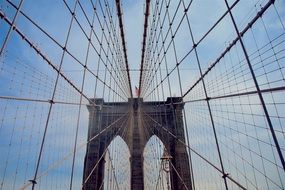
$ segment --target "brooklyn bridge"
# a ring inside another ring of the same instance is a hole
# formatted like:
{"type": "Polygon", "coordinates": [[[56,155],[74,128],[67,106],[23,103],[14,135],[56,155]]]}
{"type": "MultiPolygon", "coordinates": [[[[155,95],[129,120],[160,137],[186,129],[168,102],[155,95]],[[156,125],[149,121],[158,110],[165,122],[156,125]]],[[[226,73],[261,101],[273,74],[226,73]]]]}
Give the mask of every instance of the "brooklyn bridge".
{"type": "Polygon", "coordinates": [[[24,190],[28,189],[59,190],[70,189],[99,190],[284,190],[285,182],[285,1],[281,0],[148,0],[142,1],[116,0],[0,0],[0,190],[24,190]]]}

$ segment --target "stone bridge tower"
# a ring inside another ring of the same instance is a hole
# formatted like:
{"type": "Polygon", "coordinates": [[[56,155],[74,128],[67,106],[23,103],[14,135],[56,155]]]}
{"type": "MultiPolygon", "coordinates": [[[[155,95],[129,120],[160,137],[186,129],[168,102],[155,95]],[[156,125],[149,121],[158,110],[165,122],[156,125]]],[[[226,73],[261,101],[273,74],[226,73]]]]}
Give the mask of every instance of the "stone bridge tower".
{"type": "Polygon", "coordinates": [[[171,163],[176,168],[177,172],[170,168],[170,176],[171,186],[173,190],[177,190],[192,189],[191,184],[191,177],[190,169],[186,147],[173,138],[168,132],[170,132],[180,139],[185,142],[182,111],[184,106],[181,98],[173,97],[166,100],[168,101],[154,102],[144,102],[139,98],[131,99],[127,102],[110,102],[106,103],[101,99],[93,99],[97,106],[88,105],[89,117],[88,144],[85,158],[83,179],[90,178],[86,182],[83,189],[88,190],[98,190],[103,183],[104,169],[104,157],[95,168],[95,164],[105,154],[104,150],[108,147],[114,137],[120,135],[126,143],[130,151],[131,175],[131,190],[144,190],[143,151],[145,146],[151,136],[156,135],[162,141],[168,152],[172,156],[171,163]],[[163,125],[167,131],[162,129],[159,125],[163,125]],[[98,138],[91,139],[95,136],[98,136],[98,138]],[[100,134],[98,133],[103,130],[105,131],[100,134]],[[183,178],[184,184],[180,178],[183,178]]]}

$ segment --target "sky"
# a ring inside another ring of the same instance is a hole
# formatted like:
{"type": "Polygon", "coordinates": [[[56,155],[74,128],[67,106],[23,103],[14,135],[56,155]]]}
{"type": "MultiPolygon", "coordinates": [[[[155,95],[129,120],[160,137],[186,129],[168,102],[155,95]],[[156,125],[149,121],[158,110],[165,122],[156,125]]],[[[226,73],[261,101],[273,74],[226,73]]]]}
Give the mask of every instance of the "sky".
{"type": "MultiPolygon", "coordinates": [[[[83,12],[77,4],[75,15],[81,25],[74,23],[71,28],[67,49],[78,61],[66,53],[62,59],[62,49],[20,14],[16,21],[16,25],[52,63],[57,68],[62,64],[62,73],[85,95],[80,102],[84,105],[79,108],[80,94],[66,81],[60,76],[53,101],[71,103],[69,104],[55,104],[52,109],[44,152],[43,160],[40,167],[40,174],[44,173],[52,164],[72,152],[76,128],[80,127],[77,145],[83,145],[76,154],[75,173],[77,179],[74,188],[80,188],[88,124],[88,111],[86,107],[91,97],[102,98],[106,101],[127,101],[128,95],[122,93],[126,86],[120,82],[126,78],[112,78],[108,71],[124,67],[124,61],[120,62],[118,57],[112,60],[110,51],[105,48],[100,61],[97,52],[101,51],[97,38],[102,41],[103,47],[107,47],[107,41],[102,34],[102,27],[107,31],[107,26],[95,19],[94,23],[96,34],[91,34],[93,45],[87,58],[88,41],[80,27],[86,31],[90,29],[83,12]],[[83,80],[83,67],[78,62],[87,64],[88,69],[83,80]],[[117,95],[112,90],[123,94],[123,98],[117,95]],[[103,62],[115,64],[104,67],[103,62]],[[96,80],[95,73],[102,81],[96,80]]],[[[4,52],[0,59],[0,141],[0,150],[3,154],[0,159],[0,189],[17,189],[33,176],[36,161],[50,105],[48,101],[52,96],[57,74],[16,32],[12,32],[4,52]],[[10,100],[6,97],[26,98],[37,101],[10,100]]],[[[237,178],[250,189],[255,188],[284,189],[284,172],[276,163],[280,165],[259,99],[256,95],[210,101],[210,105],[213,111],[213,118],[216,125],[227,170],[234,171],[230,174],[237,178]],[[247,170],[252,173],[243,175],[247,170]]],[[[270,7],[261,19],[244,35],[243,39],[255,71],[261,90],[285,86],[284,46],[285,4],[284,0],[276,0],[275,5],[270,7]]],[[[204,78],[208,96],[212,97],[256,90],[245,61],[241,46],[237,43],[204,78]]],[[[164,93],[161,84],[156,92],[160,94],[159,98],[150,93],[151,88],[146,92],[146,100],[154,101],[173,96],[180,96],[192,86],[200,76],[194,51],[183,60],[183,56],[194,47],[185,18],[174,39],[178,58],[182,88],[181,95],[177,69],[170,74],[170,83],[166,79],[163,83],[164,93]]],[[[24,0],[22,11],[30,17],[60,44],[64,44],[71,17],[67,5],[72,11],[75,0],[66,0],[67,7],[61,0],[24,0]]],[[[123,20],[126,40],[126,44],[133,94],[135,86],[139,86],[139,80],[145,5],[144,1],[122,0],[123,20]]],[[[189,129],[188,134],[191,146],[212,162],[219,166],[213,133],[206,101],[185,104],[185,125],[189,129]]],[[[209,67],[236,36],[230,17],[226,17],[197,47],[203,73],[209,67]]],[[[199,41],[220,16],[227,10],[223,1],[203,0],[194,0],[188,15],[192,28],[195,42],[199,41]]],[[[280,91],[263,95],[284,154],[285,152],[285,141],[284,128],[285,124],[284,92],[280,91]]],[[[204,171],[196,174],[197,189],[220,189],[223,182],[218,173],[197,156],[193,155],[194,171],[204,171]],[[202,174],[208,171],[206,179],[202,174]]],[[[39,186],[46,189],[62,189],[69,184],[71,158],[42,178],[39,186]],[[47,181],[54,181],[51,185],[47,181]]],[[[263,0],[241,0],[232,11],[240,30],[243,29],[267,1],[263,0]]],[[[184,99],[185,102],[205,98],[203,86],[200,81],[184,99]]],[[[5,0],[0,0],[0,9],[11,21],[16,10],[5,0]]],[[[169,12],[172,17],[178,5],[179,7],[175,21],[179,20],[185,12],[179,1],[171,1],[169,12]]],[[[10,27],[4,20],[0,18],[0,48],[10,27]]],[[[171,45],[166,55],[169,70],[175,67],[176,63],[173,47],[171,45]]],[[[79,1],[86,12],[88,19],[92,20],[93,9],[90,1],[79,1]]],[[[157,78],[145,78],[151,82],[164,79],[167,75],[164,59],[160,57],[162,76],[157,78]]],[[[108,1],[110,9],[109,14],[114,16],[113,23],[117,30],[116,8],[113,1],[108,1]]],[[[102,20],[103,14],[107,14],[96,3],[98,18],[102,20]]],[[[114,144],[118,143],[124,147],[124,152],[128,151],[121,139],[117,139],[114,144]]],[[[163,30],[165,35],[169,22],[166,18],[163,30]]],[[[154,9],[155,1],[151,1],[151,13],[154,9]]],[[[173,28],[177,28],[179,22],[173,22],[173,28]]],[[[170,42],[171,35],[167,35],[166,42],[170,42]]],[[[121,175],[119,179],[125,180],[126,176],[121,175]]],[[[148,144],[147,151],[154,147],[148,144]]],[[[20,0],[14,0],[13,3],[18,4],[20,0]]],[[[191,1],[185,0],[186,5],[191,1]]],[[[119,37],[119,30],[115,33],[119,37]]],[[[232,190],[236,187],[231,184],[232,190]]]]}

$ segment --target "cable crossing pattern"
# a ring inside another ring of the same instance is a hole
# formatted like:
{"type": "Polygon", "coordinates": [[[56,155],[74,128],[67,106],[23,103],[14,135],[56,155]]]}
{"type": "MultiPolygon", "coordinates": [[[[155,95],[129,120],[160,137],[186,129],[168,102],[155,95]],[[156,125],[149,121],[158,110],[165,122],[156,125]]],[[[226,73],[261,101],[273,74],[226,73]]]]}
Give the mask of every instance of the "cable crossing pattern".
{"type": "Polygon", "coordinates": [[[285,184],[285,29],[284,1],[280,0],[201,0],[149,0],[136,2],[115,0],[60,0],[56,1],[4,0],[0,3],[0,189],[71,189],[124,190],[128,189],[165,190],[205,190],[237,190],[284,190],[285,184]],[[138,37],[141,44],[135,44],[138,37]]]}

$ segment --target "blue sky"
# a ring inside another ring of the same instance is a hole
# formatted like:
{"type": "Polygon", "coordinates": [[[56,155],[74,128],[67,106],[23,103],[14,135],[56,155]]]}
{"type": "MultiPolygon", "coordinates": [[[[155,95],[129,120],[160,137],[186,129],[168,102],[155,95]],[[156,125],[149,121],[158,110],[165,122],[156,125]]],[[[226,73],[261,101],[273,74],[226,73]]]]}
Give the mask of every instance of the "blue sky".
{"type": "MultiPolygon", "coordinates": [[[[270,136],[261,106],[257,96],[253,95],[240,98],[233,98],[212,101],[213,117],[218,127],[218,131],[227,169],[234,172],[230,174],[241,180],[245,184],[251,181],[248,185],[249,189],[253,188],[256,178],[261,182],[260,188],[266,186],[261,161],[265,162],[265,166],[272,181],[268,181],[270,189],[279,189],[285,178],[284,172],[269,161],[280,164],[270,136]],[[256,176],[251,175],[241,177],[241,173],[248,170],[256,172],[256,176]],[[252,155],[250,151],[258,151],[261,144],[261,152],[252,155]],[[244,156],[246,161],[242,160],[239,156],[244,156]],[[249,150],[244,147],[251,145],[249,150]],[[257,128],[263,128],[256,133],[257,128]],[[239,168],[239,163],[245,167],[239,168]],[[247,132],[251,137],[244,135],[247,132]],[[229,155],[234,155],[235,160],[229,155]],[[260,159],[261,154],[265,159],[260,159]]],[[[0,99],[0,150],[3,154],[0,159],[0,183],[4,182],[0,189],[17,189],[27,182],[33,175],[41,138],[45,124],[49,105],[47,102],[31,102],[0,99]]],[[[4,53],[0,58],[0,96],[47,100],[51,98],[57,73],[20,38],[16,33],[12,32],[4,53]]],[[[285,86],[284,46],[285,4],[283,0],[276,0],[275,7],[271,7],[243,38],[259,82],[261,89],[285,86]],[[266,51],[274,45],[274,50],[266,51]]],[[[237,44],[217,65],[205,78],[205,84],[210,97],[255,90],[254,85],[239,44],[237,44]]],[[[72,151],[79,107],[75,105],[54,105],[42,162],[40,168],[40,173],[45,171],[52,163],[57,161],[72,151]]],[[[21,9],[61,44],[64,44],[70,20],[70,14],[62,1],[26,0],[21,9]]],[[[185,108],[187,125],[189,129],[190,144],[204,156],[218,165],[217,152],[213,151],[215,146],[209,118],[205,102],[199,103],[186,103],[185,108]]],[[[140,68],[144,15],[144,1],[122,1],[124,27],[126,35],[127,51],[131,70],[140,68]]],[[[217,57],[236,36],[230,17],[228,15],[201,43],[197,48],[203,72],[215,61],[217,57]]],[[[227,10],[223,1],[203,0],[205,1],[194,1],[188,14],[192,27],[195,41],[199,40],[222,14],[227,10]]],[[[16,25],[51,61],[54,65],[59,66],[63,51],[21,15],[16,19],[16,25]]],[[[283,91],[264,95],[281,147],[285,150],[284,125],[285,110],[284,105],[285,99],[283,91]]],[[[70,158],[42,179],[39,183],[42,188],[62,189],[68,184],[71,163],[70,158]],[[51,185],[47,181],[54,181],[51,185]]],[[[267,1],[243,0],[232,11],[241,31],[267,1]]],[[[106,101],[126,101],[126,99],[117,96],[100,82],[95,86],[96,77],[87,71],[83,91],[88,98],[93,98],[96,89],[95,97],[102,98],[106,101]]],[[[198,172],[196,177],[198,189],[220,189],[222,182],[219,175],[196,156],[194,156],[194,171],[208,171],[207,180],[198,172]]],[[[66,48],[81,62],[85,62],[88,41],[77,24],[73,24],[66,48]]],[[[194,51],[180,63],[181,75],[182,93],[192,86],[200,76],[194,51]]],[[[68,54],[63,60],[62,72],[80,89],[82,82],[83,68],[68,54]]],[[[175,38],[178,61],[193,47],[185,19],[175,38]]],[[[55,96],[56,101],[79,103],[80,95],[64,80],[60,77],[55,96]]],[[[82,105],[79,121],[79,145],[85,143],[88,123],[88,109],[82,105]]],[[[165,97],[181,95],[176,69],[170,76],[171,93],[168,89],[167,79],[163,84],[165,97]]],[[[77,180],[73,188],[80,188],[85,147],[83,146],[76,155],[75,175],[77,180]]],[[[184,101],[205,98],[201,82],[185,97],[184,101]]],[[[111,79],[101,62],[97,76],[113,88],[118,80],[111,79]]],[[[11,21],[16,10],[4,0],[0,0],[0,8],[11,21]]],[[[99,62],[95,51],[91,49],[87,63],[88,67],[95,73],[99,62]]],[[[88,23],[79,7],[76,8],[76,15],[84,30],[89,31],[88,23]]],[[[5,21],[0,19],[0,47],[9,28],[5,21]]],[[[166,56],[170,71],[176,64],[172,46],[166,56]]],[[[80,1],[89,18],[92,18],[93,9],[89,1],[80,1]]],[[[132,87],[138,86],[139,71],[131,71],[132,87]]],[[[169,11],[172,16],[179,1],[173,0],[169,11]]],[[[162,64],[162,78],[167,76],[164,60],[160,60],[162,64]]],[[[95,21],[95,29],[98,36],[102,34],[98,21],[95,21]]],[[[112,15],[116,16],[114,1],[109,1],[112,15]]],[[[184,13],[181,5],[176,17],[178,21],[184,13]]],[[[100,47],[93,33],[94,46],[98,51],[100,47]]],[[[73,7],[75,1],[67,0],[68,6],[73,7]]],[[[157,97],[149,96],[148,100],[157,101],[157,97]]],[[[162,101],[162,90],[161,85],[158,92],[162,101]]],[[[101,19],[103,14],[99,9],[98,14],[101,19]]],[[[83,105],[89,101],[83,97],[83,105]]],[[[174,22],[173,28],[177,27],[178,22],[174,22]]],[[[16,0],[12,3],[18,4],[20,0],[16,0]]],[[[169,35],[165,42],[171,41],[169,35]]],[[[106,39],[102,45],[106,47],[106,39]]],[[[120,144],[124,143],[117,139],[120,144]]],[[[188,4],[189,0],[183,2],[188,4]]],[[[151,10],[154,5],[153,0],[151,10]]]]}

